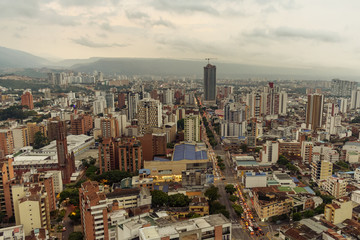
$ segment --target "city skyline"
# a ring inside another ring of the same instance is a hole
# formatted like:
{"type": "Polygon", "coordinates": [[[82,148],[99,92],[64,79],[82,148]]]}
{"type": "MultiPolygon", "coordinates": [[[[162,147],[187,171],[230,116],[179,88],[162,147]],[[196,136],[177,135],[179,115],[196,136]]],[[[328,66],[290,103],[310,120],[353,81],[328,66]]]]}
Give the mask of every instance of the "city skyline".
{"type": "Polygon", "coordinates": [[[357,67],[360,61],[359,54],[360,47],[356,40],[359,35],[356,10],[359,3],[355,1],[344,3],[333,1],[319,1],[310,3],[286,0],[271,2],[261,0],[253,1],[198,1],[194,2],[166,1],[110,1],[106,2],[88,1],[62,1],[52,0],[42,1],[33,0],[18,2],[3,1],[0,5],[2,40],[0,46],[25,51],[45,58],[56,59],[100,57],[138,57],[189,59],[202,59],[206,57],[216,57],[220,61],[247,64],[301,68],[346,68],[354,73],[358,72],[357,67]]]}

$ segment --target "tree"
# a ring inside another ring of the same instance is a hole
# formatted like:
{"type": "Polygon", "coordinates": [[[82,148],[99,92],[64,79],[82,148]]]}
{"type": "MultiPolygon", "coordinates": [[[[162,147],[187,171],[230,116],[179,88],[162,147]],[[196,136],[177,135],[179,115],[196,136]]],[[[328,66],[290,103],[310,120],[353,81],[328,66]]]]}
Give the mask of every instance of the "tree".
{"type": "Polygon", "coordinates": [[[333,197],[329,195],[321,195],[320,197],[322,198],[323,202],[323,203],[328,204],[330,204],[334,198],[335,197],[333,197]]]}
{"type": "Polygon", "coordinates": [[[69,239],[70,240],[83,240],[84,237],[82,232],[72,232],[71,234],[70,232],[69,239]]]}
{"type": "Polygon", "coordinates": [[[284,156],[282,155],[280,155],[278,160],[277,163],[277,164],[285,166],[289,163],[288,159],[284,156]]]}
{"type": "Polygon", "coordinates": [[[301,213],[297,212],[293,214],[293,221],[299,221],[303,218],[302,217],[301,213]]]}
{"type": "Polygon", "coordinates": [[[174,143],[167,143],[167,148],[171,149],[174,148],[174,143]]]}
{"type": "Polygon", "coordinates": [[[211,185],[211,187],[206,190],[204,194],[209,200],[211,202],[212,202],[218,199],[219,198],[218,189],[218,188],[213,185],[211,185]]]}
{"type": "Polygon", "coordinates": [[[314,211],[312,210],[308,210],[304,212],[303,215],[304,218],[310,218],[314,216],[314,211]]]}
{"type": "Polygon", "coordinates": [[[238,200],[239,198],[237,196],[233,195],[232,194],[229,198],[230,201],[234,202],[238,200]]]}
{"type": "Polygon", "coordinates": [[[152,198],[152,207],[160,207],[164,206],[168,204],[168,195],[165,193],[159,190],[154,190],[151,192],[152,198]]]}
{"type": "Polygon", "coordinates": [[[85,173],[86,177],[90,179],[94,179],[96,177],[96,173],[98,170],[98,168],[96,166],[92,165],[93,166],[89,166],[86,171],[85,173]]]}
{"type": "Polygon", "coordinates": [[[324,213],[324,209],[326,204],[324,203],[320,204],[316,209],[315,207],[314,212],[316,215],[324,213]]]}
{"type": "Polygon", "coordinates": [[[74,212],[69,213],[68,217],[73,221],[76,222],[80,222],[81,218],[80,209],[78,208],[76,208],[74,212]]]}
{"type": "Polygon", "coordinates": [[[178,131],[184,130],[184,118],[177,121],[177,127],[178,131]]]}
{"type": "Polygon", "coordinates": [[[179,193],[177,194],[176,194],[168,196],[168,205],[171,207],[184,207],[189,205],[190,201],[189,197],[183,194],[179,193]]]}
{"type": "Polygon", "coordinates": [[[127,178],[132,176],[132,174],[128,172],[124,171],[116,170],[111,171],[105,172],[100,175],[94,177],[94,180],[100,182],[104,180],[106,180],[109,185],[111,185],[114,183],[122,182],[121,181],[122,179],[127,178]]]}
{"type": "Polygon", "coordinates": [[[47,145],[48,144],[48,140],[47,137],[45,137],[43,133],[39,131],[34,134],[34,143],[33,145],[34,149],[38,149],[43,147],[47,145]]]}
{"type": "Polygon", "coordinates": [[[225,187],[225,191],[231,195],[235,192],[236,192],[236,190],[234,186],[235,185],[229,184],[228,183],[225,187]]]}
{"type": "Polygon", "coordinates": [[[235,212],[238,216],[241,216],[243,212],[243,209],[240,205],[234,204],[232,206],[235,212]]]}
{"type": "Polygon", "coordinates": [[[217,214],[221,213],[222,214],[226,217],[229,218],[229,212],[227,211],[225,206],[223,205],[218,201],[213,201],[212,203],[211,201],[210,208],[210,214],[217,214]]]}
{"type": "Polygon", "coordinates": [[[240,148],[244,154],[245,153],[248,152],[248,146],[245,144],[241,144],[240,148]]]}

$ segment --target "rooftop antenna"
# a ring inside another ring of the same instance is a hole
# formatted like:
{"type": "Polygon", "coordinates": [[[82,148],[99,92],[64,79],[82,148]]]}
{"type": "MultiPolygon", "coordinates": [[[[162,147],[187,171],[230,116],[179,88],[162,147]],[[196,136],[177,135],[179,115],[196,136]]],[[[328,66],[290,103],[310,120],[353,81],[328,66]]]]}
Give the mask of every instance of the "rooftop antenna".
{"type": "Polygon", "coordinates": [[[208,61],[208,63],[209,65],[209,61],[212,59],[218,59],[216,58],[206,58],[204,59],[208,61]]]}

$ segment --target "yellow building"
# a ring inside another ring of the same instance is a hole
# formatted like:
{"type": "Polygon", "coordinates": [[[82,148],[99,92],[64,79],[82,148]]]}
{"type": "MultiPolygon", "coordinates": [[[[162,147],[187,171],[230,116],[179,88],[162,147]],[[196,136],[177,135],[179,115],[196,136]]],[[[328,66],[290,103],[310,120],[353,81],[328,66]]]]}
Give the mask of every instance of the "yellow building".
{"type": "Polygon", "coordinates": [[[324,160],[320,160],[313,159],[312,163],[311,164],[311,168],[312,180],[316,182],[318,182],[322,180],[325,180],[332,175],[333,165],[331,162],[324,160]]]}
{"type": "Polygon", "coordinates": [[[157,178],[157,180],[164,180],[168,179],[173,180],[181,180],[182,171],[194,169],[197,170],[205,170],[212,166],[212,162],[208,159],[206,147],[205,147],[204,143],[186,142],[182,142],[182,143],[175,145],[173,155],[171,160],[165,159],[154,159],[154,161],[144,161],[144,168],[151,170],[150,175],[157,178]]]}
{"type": "Polygon", "coordinates": [[[254,206],[259,218],[263,221],[267,220],[271,217],[289,213],[294,203],[292,198],[287,196],[285,192],[278,192],[272,187],[259,187],[257,188],[253,188],[254,198],[254,206]]]}
{"type": "Polygon", "coordinates": [[[24,228],[25,235],[27,236],[31,234],[31,231],[37,228],[45,228],[50,230],[50,213],[48,199],[46,193],[40,193],[36,194],[33,194],[20,199],[19,200],[18,206],[20,210],[19,212],[20,224],[22,224],[24,228]]]}
{"type": "Polygon", "coordinates": [[[333,200],[331,204],[327,204],[325,207],[324,212],[324,218],[328,221],[335,225],[336,225],[343,222],[344,220],[353,218],[352,217],[352,213],[353,207],[352,202],[348,197],[344,197],[336,200],[333,200]]]}

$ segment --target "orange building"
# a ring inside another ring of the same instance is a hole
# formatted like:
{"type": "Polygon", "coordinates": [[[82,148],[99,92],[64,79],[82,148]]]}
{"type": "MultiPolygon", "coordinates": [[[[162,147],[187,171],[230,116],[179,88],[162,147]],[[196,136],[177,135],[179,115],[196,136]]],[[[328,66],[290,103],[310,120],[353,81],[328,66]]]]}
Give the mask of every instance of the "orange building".
{"type": "Polygon", "coordinates": [[[72,135],[77,135],[84,134],[86,135],[92,128],[93,130],[93,120],[91,115],[81,115],[76,118],[75,119],[72,115],[71,118],[71,125],[70,130],[72,135]]]}
{"type": "Polygon", "coordinates": [[[31,93],[32,92],[26,91],[21,97],[21,105],[23,106],[27,106],[31,111],[34,107],[33,102],[33,97],[31,93]]]}
{"type": "Polygon", "coordinates": [[[1,168],[0,176],[0,182],[2,186],[0,189],[0,199],[2,199],[0,202],[0,212],[6,213],[4,214],[8,217],[14,216],[13,215],[11,193],[10,189],[11,187],[10,183],[13,178],[14,180],[14,173],[12,165],[13,158],[9,158],[0,162],[0,170],[1,168]]]}
{"type": "Polygon", "coordinates": [[[107,240],[109,239],[108,228],[108,222],[107,213],[108,215],[106,200],[106,196],[104,193],[100,193],[98,183],[95,181],[90,181],[83,183],[79,191],[79,195],[80,203],[81,223],[85,239],[90,240],[100,239],[107,240]]]}
{"type": "Polygon", "coordinates": [[[9,155],[14,153],[14,145],[13,132],[10,130],[4,129],[0,129],[0,151],[3,153],[0,155],[4,156],[9,155]]]}
{"type": "Polygon", "coordinates": [[[142,152],[142,147],[140,141],[135,138],[123,138],[119,139],[107,138],[99,145],[99,153],[100,173],[112,170],[117,170],[126,171],[134,173],[140,169],[144,167],[144,164],[142,152]]]}

